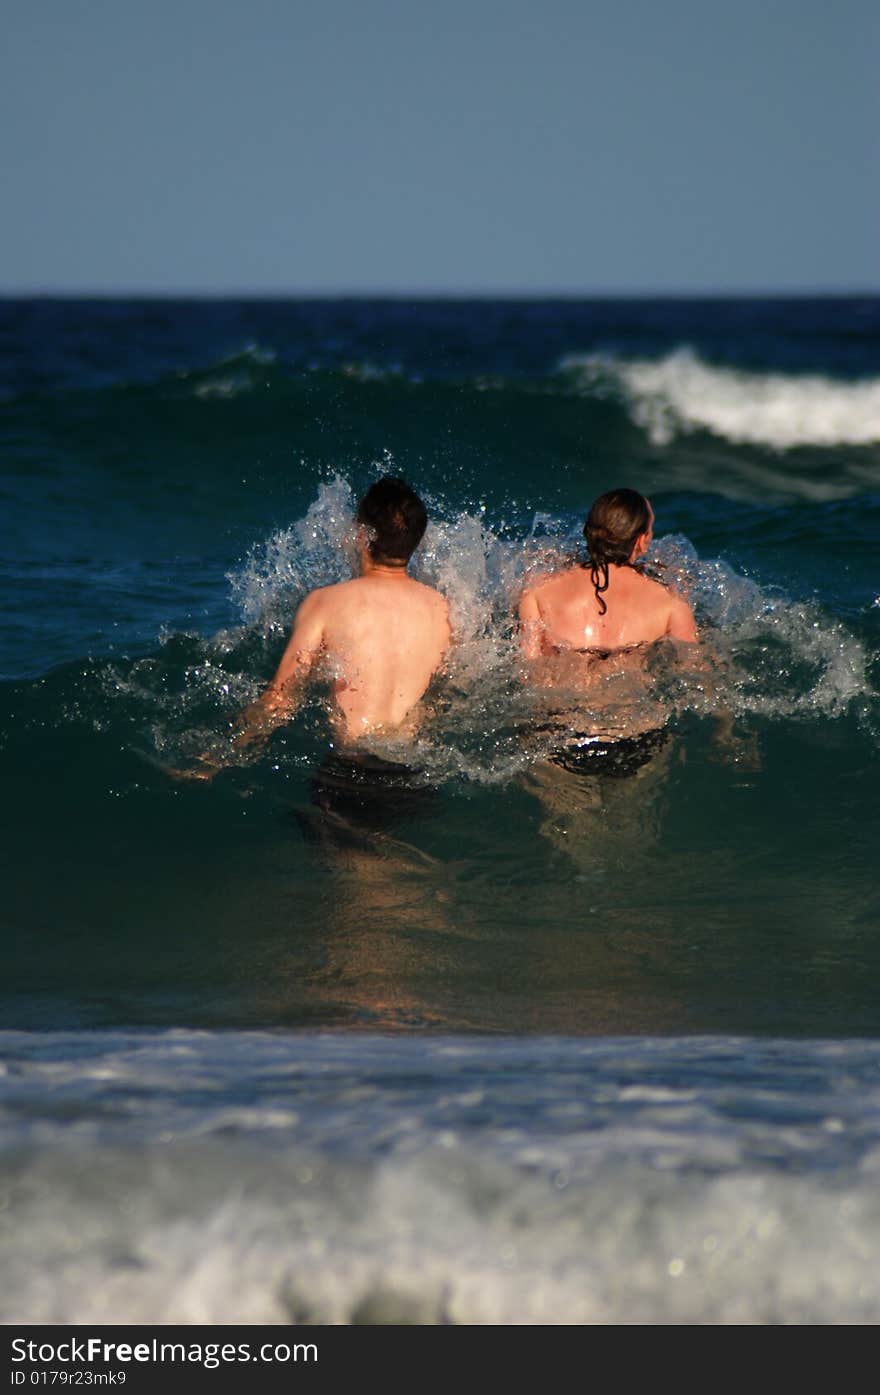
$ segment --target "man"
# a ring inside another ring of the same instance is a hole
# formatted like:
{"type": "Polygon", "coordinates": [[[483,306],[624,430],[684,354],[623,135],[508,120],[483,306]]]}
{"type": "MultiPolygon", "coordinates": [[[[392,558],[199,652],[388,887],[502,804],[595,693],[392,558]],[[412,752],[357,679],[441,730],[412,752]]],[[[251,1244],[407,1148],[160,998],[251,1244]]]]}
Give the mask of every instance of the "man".
{"type": "MultiPolygon", "coordinates": [[[[425,504],[402,479],[386,477],[374,483],[358,505],[355,539],[360,574],[351,580],[314,590],[300,604],[278,669],[262,696],[243,713],[235,743],[241,747],[265,736],[295,713],[305,682],[319,661],[331,680],[336,748],[351,753],[372,737],[410,735],[417,724],[417,706],[446,655],[451,639],[447,602],[439,592],[410,578],[406,568],[427,527],[425,504]]],[[[219,767],[207,758],[197,775],[209,779],[219,767]]]]}
{"type": "Polygon", "coordinates": [[[427,527],[427,514],[421,499],[400,479],[385,476],[370,488],[358,506],[356,541],[360,575],[351,580],[315,590],[304,599],[296,613],[291,635],[272,682],[248,714],[248,721],[258,727],[275,724],[290,715],[302,684],[320,655],[333,671],[334,723],[344,744],[353,746],[372,734],[399,731],[411,716],[447,652],[451,636],[447,602],[439,592],[410,578],[406,568],[427,527]]]}
{"type": "Polygon", "coordinates": [[[698,638],[692,610],[682,598],[640,572],[635,564],[647,551],[653,537],[654,513],[648,500],[634,490],[618,489],[602,495],[592,506],[584,530],[589,552],[589,566],[571,565],[525,589],[519,604],[521,646],[538,686],[584,695],[579,707],[591,709],[597,730],[571,732],[574,716],[561,714],[552,725],[567,736],[553,760],[568,769],[606,769],[611,773],[628,773],[645,762],[666,737],[654,707],[645,700],[643,676],[645,648],[664,638],[693,644],[698,638]]]}

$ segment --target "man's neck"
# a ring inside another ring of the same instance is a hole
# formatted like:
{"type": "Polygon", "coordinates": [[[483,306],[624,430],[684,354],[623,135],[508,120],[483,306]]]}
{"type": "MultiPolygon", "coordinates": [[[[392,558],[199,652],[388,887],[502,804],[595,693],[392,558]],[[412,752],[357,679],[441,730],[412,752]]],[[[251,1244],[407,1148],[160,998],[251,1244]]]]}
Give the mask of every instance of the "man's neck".
{"type": "Polygon", "coordinates": [[[392,580],[408,579],[407,563],[380,562],[373,559],[365,550],[361,555],[360,564],[360,575],[364,578],[368,577],[392,580]]]}

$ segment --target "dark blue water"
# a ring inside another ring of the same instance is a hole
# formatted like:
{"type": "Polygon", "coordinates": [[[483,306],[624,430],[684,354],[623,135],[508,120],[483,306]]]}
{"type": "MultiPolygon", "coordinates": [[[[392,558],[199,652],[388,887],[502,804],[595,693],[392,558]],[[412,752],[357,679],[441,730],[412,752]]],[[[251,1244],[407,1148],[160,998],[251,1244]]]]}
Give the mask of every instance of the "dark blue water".
{"type": "MultiPolygon", "coordinates": [[[[7,602],[0,628],[0,755],[4,776],[3,1017],[11,1065],[2,1096],[18,1250],[44,1216],[44,1238],[29,1251],[27,1315],[64,1320],[165,1315],[231,1315],[225,1279],[186,1287],[161,1178],[213,1167],[213,1180],[184,1204],[185,1225],[214,1224],[213,1272],[238,1275],[243,1251],[261,1255],[251,1290],[255,1320],[310,1312],[325,1321],[421,1314],[424,1320],[877,1320],[877,1282],[853,1235],[878,1234],[867,1179],[874,1174],[880,921],[876,880],[880,477],[880,300],[504,302],[3,302],[0,306],[0,564],[7,602]],[[341,543],[359,492],[385,471],[404,474],[428,500],[432,523],[415,567],[450,597],[459,647],[416,752],[436,791],[428,813],[405,809],[380,831],[326,829],[311,799],[311,779],[329,740],[321,692],[256,756],[230,752],[229,724],[272,674],[301,594],[347,573],[341,543]],[[527,559],[566,555],[595,494],[622,483],[649,493],[658,519],[652,563],[690,594],[713,676],[657,655],[648,698],[662,704],[670,739],[661,756],[630,780],[547,781],[533,700],[519,678],[513,617],[527,559]],[[71,1183],[62,1235],[49,1199],[67,1174],[100,1176],[135,1208],[121,1211],[71,1183]],[[311,1233],[323,1247],[308,1294],[270,1259],[311,1233]],[[180,785],[165,773],[210,748],[227,762],[211,786],[180,785]],[[248,1176],[272,1178],[265,1211],[236,1210],[230,1187],[245,1154],[248,1176]],[[833,1235],[834,1297],[796,1282],[833,1235]],[[527,1240],[472,1189],[487,1170],[501,1204],[528,1216],[527,1240]],[[339,1063],[347,1083],[341,1097],[303,1089],[302,1075],[339,1063]],[[238,1089],[255,1052],[269,1051],[282,1084],[238,1089]],[[183,1061],[211,1077],[207,1093],[177,1097],[170,1084],[183,1061]],[[343,1174],[367,1227],[354,1242],[335,1199],[343,1174]],[[565,1226],[576,1212],[578,1243],[596,1254],[593,1270],[568,1255],[565,1226]],[[122,1280],[102,1249],[104,1233],[138,1262],[122,1280]],[[365,1049],[400,1065],[400,1079],[359,1067],[365,1049]],[[426,1078],[452,1103],[421,1110],[426,1078]],[[766,1302],[744,1297],[753,1271],[763,1276],[766,1302]],[[628,1064],[603,1086],[604,1051],[628,1064]],[[471,1062],[466,1083],[448,1074],[459,1051],[471,1062]],[[633,1198],[629,1224],[602,1221],[633,1198]],[[147,1159],[123,1185],[130,1149],[147,1159]],[[360,1131],[359,1090],[375,1103],[360,1131]],[[322,1177],[317,1202],[297,1176],[322,1177]],[[464,1242],[475,1226],[486,1264],[464,1242]],[[402,1224],[398,1269],[388,1246],[402,1224]],[[634,1161],[621,1183],[620,1150],[634,1161]]],[[[25,1316],[17,1291],[4,1296],[7,1315],[25,1316]]]]}

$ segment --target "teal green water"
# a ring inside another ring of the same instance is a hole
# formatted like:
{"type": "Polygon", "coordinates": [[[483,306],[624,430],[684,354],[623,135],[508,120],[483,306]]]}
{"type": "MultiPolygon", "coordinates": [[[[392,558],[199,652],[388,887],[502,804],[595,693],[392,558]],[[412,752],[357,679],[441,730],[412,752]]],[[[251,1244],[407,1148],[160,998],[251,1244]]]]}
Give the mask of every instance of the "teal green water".
{"type": "Polygon", "coordinates": [[[880,304],[878,300],[650,302],[2,302],[0,310],[0,751],[3,791],[0,1013],[0,1320],[9,1323],[774,1323],[877,1322],[880,1134],[878,823],[880,304]],[[357,494],[388,468],[406,474],[428,500],[432,521],[416,567],[449,596],[458,644],[411,753],[425,784],[375,824],[326,818],[312,796],[330,736],[321,690],[257,755],[232,750],[229,724],[272,674],[300,596],[346,574],[342,544],[357,494]],[[653,653],[643,702],[659,705],[670,740],[630,778],[577,778],[548,763],[542,699],[523,682],[512,616],[527,562],[569,556],[593,496],[622,483],[649,493],[658,519],[650,566],[688,591],[702,630],[699,662],[653,653]],[[175,782],[167,772],[209,748],[226,763],[211,785],[175,782]]]}
{"type": "Polygon", "coordinates": [[[499,304],[5,304],[0,312],[6,615],[0,637],[4,834],[4,1018],[9,1026],[318,1026],[503,1033],[877,1035],[880,932],[877,892],[877,570],[880,368],[876,302],[499,304]],[[382,833],[329,837],[316,823],[309,782],[329,738],[319,694],[253,763],[233,765],[209,787],[180,786],[162,771],[223,737],[235,713],[271,675],[298,597],[345,572],[338,542],[359,490],[391,466],[427,495],[433,517],[419,572],[449,593],[458,619],[461,653],[418,752],[439,793],[427,817],[404,814],[382,833]],[[649,492],[657,514],[657,560],[689,587],[720,677],[714,694],[660,658],[652,682],[667,706],[673,741],[636,779],[542,783],[525,731],[537,713],[517,677],[511,618],[525,555],[540,547],[565,553],[594,494],[622,482],[649,492]],[[722,707],[735,715],[732,741],[720,744],[714,718],[722,707]]]}

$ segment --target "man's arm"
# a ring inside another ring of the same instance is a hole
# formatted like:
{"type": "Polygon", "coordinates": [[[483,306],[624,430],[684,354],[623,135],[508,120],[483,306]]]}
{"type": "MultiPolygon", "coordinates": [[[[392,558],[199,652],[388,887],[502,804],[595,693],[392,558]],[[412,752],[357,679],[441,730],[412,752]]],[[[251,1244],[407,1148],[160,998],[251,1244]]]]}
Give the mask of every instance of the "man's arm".
{"type": "MultiPolygon", "coordinates": [[[[269,735],[273,729],[295,712],[299,695],[297,690],[311,669],[323,642],[324,625],[320,592],[312,592],[301,604],[296,613],[290,637],[274,677],[261,696],[241,713],[233,743],[234,747],[244,747],[269,735]]],[[[211,780],[225,764],[212,755],[200,755],[196,768],[168,770],[174,778],[211,780]]]]}
{"type": "Polygon", "coordinates": [[[520,645],[524,656],[528,661],[541,657],[543,625],[534,591],[526,591],[522,595],[519,603],[520,645]]]}
{"type": "Polygon", "coordinates": [[[268,734],[276,726],[293,715],[297,708],[302,683],[308,675],[322,646],[324,635],[324,619],[321,592],[315,591],[305,598],[297,610],[288,642],[275,675],[260,698],[243,712],[241,726],[236,738],[236,745],[248,744],[257,737],[268,734]]]}

